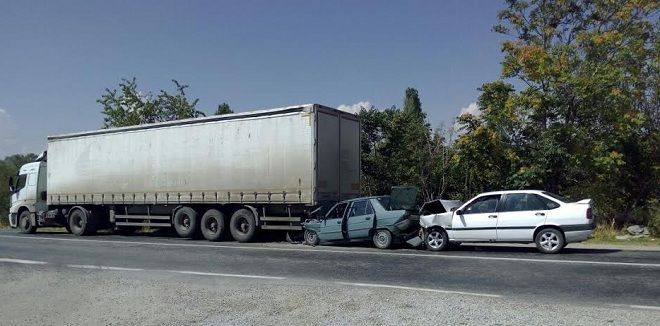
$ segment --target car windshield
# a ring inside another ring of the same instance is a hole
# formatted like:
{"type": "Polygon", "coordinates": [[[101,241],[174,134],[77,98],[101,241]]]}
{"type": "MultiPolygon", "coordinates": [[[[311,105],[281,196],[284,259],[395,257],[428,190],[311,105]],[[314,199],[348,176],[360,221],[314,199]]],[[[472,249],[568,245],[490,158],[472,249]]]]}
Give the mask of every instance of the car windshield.
{"type": "Polygon", "coordinates": [[[544,194],[560,201],[566,203],[570,203],[571,201],[570,199],[550,192],[543,192],[543,194],[544,194]]]}

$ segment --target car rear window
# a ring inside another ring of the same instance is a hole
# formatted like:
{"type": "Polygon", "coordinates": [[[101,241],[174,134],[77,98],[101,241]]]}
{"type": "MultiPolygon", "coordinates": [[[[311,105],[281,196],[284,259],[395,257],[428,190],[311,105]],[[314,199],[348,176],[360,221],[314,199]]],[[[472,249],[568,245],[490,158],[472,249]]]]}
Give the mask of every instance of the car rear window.
{"type": "Polygon", "coordinates": [[[381,206],[386,210],[391,210],[390,205],[390,197],[388,196],[378,197],[377,199],[381,206]]]}
{"type": "Polygon", "coordinates": [[[562,202],[567,203],[571,202],[571,200],[565,197],[549,192],[542,192],[543,194],[558,200],[562,202]]]}
{"type": "Polygon", "coordinates": [[[560,207],[558,206],[561,206],[557,203],[543,196],[538,195],[534,195],[537,197],[542,201],[549,211],[550,210],[560,207]]]}

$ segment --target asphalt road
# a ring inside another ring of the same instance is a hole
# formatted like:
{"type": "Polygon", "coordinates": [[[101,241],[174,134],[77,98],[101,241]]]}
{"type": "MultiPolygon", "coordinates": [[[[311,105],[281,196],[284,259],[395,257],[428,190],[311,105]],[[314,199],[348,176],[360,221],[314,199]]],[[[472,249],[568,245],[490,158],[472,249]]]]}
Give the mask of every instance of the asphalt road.
{"type": "MultiPolygon", "coordinates": [[[[564,321],[586,323],[620,322],[642,324],[660,318],[660,251],[647,251],[569,248],[559,255],[540,254],[532,247],[508,247],[464,244],[459,249],[437,253],[411,249],[380,250],[366,246],[310,246],[280,242],[241,244],[234,242],[212,242],[143,235],[126,236],[108,235],[81,237],[57,233],[38,233],[34,235],[22,235],[12,231],[0,231],[0,275],[18,274],[36,279],[15,289],[7,278],[0,282],[0,288],[18,295],[39,285],[39,280],[59,279],[55,284],[66,284],[82,278],[88,287],[100,278],[116,279],[120,283],[128,279],[132,281],[147,279],[152,282],[190,289],[189,285],[240,290],[243,283],[262,294],[263,289],[299,287],[312,292],[313,300],[327,300],[318,296],[329,289],[346,288],[358,291],[340,294],[332,299],[366,296],[366,300],[382,301],[382,298],[370,298],[370,293],[384,293],[388,295],[426,295],[425,300],[444,302],[443,309],[468,299],[476,317],[467,320],[466,324],[536,322],[541,320],[502,320],[486,319],[492,312],[481,305],[512,306],[531,305],[527,313],[559,306],[565,309],[576,307],[590,311],[603,310],[604,314],[594,314],[594,319],[564,321]],[[209,278],[229,283],[209,283],[209,278]],[[606,317],[609,311],[614,317],[606,317]]],[[[220,313],[212,323],[229,324],[251,323],[254,319],[222,319],[228,315],[220,313]]],[[[326,312],[325,323],[359,323],[359,320],[340,320],[331,312],[326,312]]],[[[414,320],[384,319],[377,323],[408,323],[414,320]]],[[[0,305],[0,316],[8,308],[0,305]]],[[[112,319],[101,321],[97,323],[110,324],[112,319]]],[[[53,284],[52,292],[62,290],[53,284]]],[[[411,305],[424,312],[424,306],[411,305]]],[[[136,318],[144,323],[153,320],[136,318]]],[[[304,298],[298,305],[306,305],[304,298]]],[[[44,295],[50,295],[46,286],[44,295]]],[[[158,320],[166,323],[172,319],[158,320]]],[[[420,302],[415,297],[411,302],[420,302]]],[[[199,313],[212,316],[209,312],[199,313]]]]}

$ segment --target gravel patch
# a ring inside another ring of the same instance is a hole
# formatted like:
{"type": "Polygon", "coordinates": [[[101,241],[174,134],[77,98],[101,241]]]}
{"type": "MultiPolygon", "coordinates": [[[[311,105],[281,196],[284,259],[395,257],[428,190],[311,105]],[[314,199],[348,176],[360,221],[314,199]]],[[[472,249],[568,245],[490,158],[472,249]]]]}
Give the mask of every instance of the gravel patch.
{"type": "Polygon", "coordinates": [[[9,325],[212,325],[409,325],[416,324],[491,325],[551,324],[556,325],[654,325],[660,318],[660,311],[631,309],[606,305],[574,304],[524,301],[513,298],[489,298],[452,294],[421,292],[407,290],[355,287],[316,280],[251,280],[236,278],[177,274],[164,272],[83,270],[52,266],[26,266],[0,263],[0,272],[3,276],[0,285],[3,301],[0,307],[0,325],[9,325]]]}

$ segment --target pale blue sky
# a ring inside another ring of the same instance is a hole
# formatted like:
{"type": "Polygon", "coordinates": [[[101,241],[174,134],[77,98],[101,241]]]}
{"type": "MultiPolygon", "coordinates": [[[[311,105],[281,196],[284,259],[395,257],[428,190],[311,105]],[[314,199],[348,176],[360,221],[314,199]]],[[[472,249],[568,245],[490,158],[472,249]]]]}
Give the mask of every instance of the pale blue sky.
{"type": "Polygon", "coordinates": [[[136,77],[141,90],[172,89],[171,78],[190,84],[189,95],[200,99],[199,109],[211,113],[220,102],[226,101],[237,111],[310,103],[319,103],[334,107],[366,101],[380,108],[402,104],[405,87],[414,87],[419,90],[424,108],[433,126],[448,122],[477,98],[480,84],[499,78],[501,54],[499,45],[503,38],[490,30],[497,21],[496,14],[504,5],[498,1],[217,1],[86,1],[3,1],[0,5],[0,157],[15,152],[42,151],[47,135],[100,128],[102,124],[101,106],[96,102],[105,88],[115,88],[122,77],[136,77]]]}

